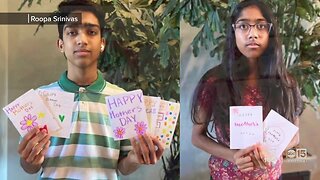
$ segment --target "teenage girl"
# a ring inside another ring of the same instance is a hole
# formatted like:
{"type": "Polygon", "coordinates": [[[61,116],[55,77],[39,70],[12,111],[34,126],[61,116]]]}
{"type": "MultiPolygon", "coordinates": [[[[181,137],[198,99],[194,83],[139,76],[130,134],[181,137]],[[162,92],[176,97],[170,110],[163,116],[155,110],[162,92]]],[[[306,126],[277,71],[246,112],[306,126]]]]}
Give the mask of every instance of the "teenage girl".
{"type": "MultiPolygon", "coordinates": [[[[299,116],[302,111],[302,101],[297,83],[293,77],[289,75],[283,62],[282,50],[276,23],[272,11],[264,2],[257,0],[244,0],[237,5],[232,14],[227,29],[227,38],[222,63],[206,72],[200,80],[194,93],[191,112],[194,125],[192,132],[192,144],[203,150],[211,155],[209,162],[210,174],[212,179],[269,179],[267,180],[279,179],[281,173],[282,157],[273,164],[267,162],[263,147],[259,144],[254,145],[245,149],[235,150],[230,149],[229,106],[263,106],[263,114],[264,118],[271,109],[275,110],[295,125],[299,127],[299,116]]],[[[288,145],[287,149],[297,145],[299,141],[299,133],[297,133],[288,145]]]]}

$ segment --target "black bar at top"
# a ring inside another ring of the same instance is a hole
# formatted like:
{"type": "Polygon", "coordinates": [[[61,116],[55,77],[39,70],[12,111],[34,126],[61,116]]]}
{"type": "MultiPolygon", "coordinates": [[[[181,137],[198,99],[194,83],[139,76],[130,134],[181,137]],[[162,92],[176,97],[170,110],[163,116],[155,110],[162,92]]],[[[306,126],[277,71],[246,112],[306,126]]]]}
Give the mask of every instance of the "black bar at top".
{"type": "Polygon", "coordinates": [[[81,13],[72,13],[74,14],[68,16],[63,14],[43,13],[29,13],[23,12],[25,13],[0,13],[0,25],[37,25],[41,23],[48,24],[53,24],[57,25],[59,22],[72,23],[81,23],[81,13]]]}

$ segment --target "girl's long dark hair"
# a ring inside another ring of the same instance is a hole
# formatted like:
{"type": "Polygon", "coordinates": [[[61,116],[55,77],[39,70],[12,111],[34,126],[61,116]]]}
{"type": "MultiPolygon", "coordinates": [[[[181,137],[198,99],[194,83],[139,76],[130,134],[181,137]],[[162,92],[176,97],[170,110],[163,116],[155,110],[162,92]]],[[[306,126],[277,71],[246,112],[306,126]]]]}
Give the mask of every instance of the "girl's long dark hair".
{"type": "MultiPolygon", "coordinates": [[[[236,45],[235,34],[232,25],[239,17],[243,9],[250,6],[256,6],[261,12],[266,21],[273,24],[272,28],[269,34],[269,41],[268,46],[258,61],[259,75],[259,81],[258,85],[265,100],[265,106],[267,110],[273,109],[292,122],[296,116],[300,115],[302,111],[302,102],[299,90],[295,79],[289,75],[283,62],[282,46],[281,45],[277,24],[270,8],[264,2],[257,0],[246,0],[241,2],[235,7],[227,26],[227,36],[223,56],[223,60],[220,65],[209,70],[201,79],[198,84],[194,93],[191,111],[192,120],[194,124],[200,124],[204,123],[208,126],[211,121],[214,126],[217,122],[223,125],[229,125],[229,106],[241,105],[242,98],[241,93],[244,85],[243,82],[248,77],[248,66],[247,59],[241,54],[236,45]],[[202,113],[201,117],[205,117],[207,119],[202,119],[198,116],[202,113]]],[[[228,138],[226,130],[222,129],[224,138],[228,138]]]]}

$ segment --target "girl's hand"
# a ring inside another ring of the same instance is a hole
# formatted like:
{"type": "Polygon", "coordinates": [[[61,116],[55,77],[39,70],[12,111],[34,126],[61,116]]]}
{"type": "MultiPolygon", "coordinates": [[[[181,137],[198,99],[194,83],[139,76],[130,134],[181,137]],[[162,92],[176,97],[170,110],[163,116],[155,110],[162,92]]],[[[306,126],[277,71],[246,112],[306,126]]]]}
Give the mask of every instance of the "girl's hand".
{"type": "Polygon", "coordinates": [[[252,171],[254,168],[254,164],[250,155],[251,151],[252,153],[256,147],[254,145],[244,149],[243,149],[236,151],[233,157],[234,159],[234,161],[238,168],[241,172],[245,172],[252,171]]]}
{"type": "Polygon", "coordinates": [[[250,171],[256,168],[260,168],[264,169],[267,167],[266,166],[270,165],[270,162],[267,161],[267,154],[263,146],[259,143],[258,144],[248,147],[248,148],[236,151],[233,158],[235,163],[238,167],[238,168],[241,172],[245,172],[250,171]]]}
{"type": "Polygon", "coordinates": [[[255,167],[258,168],[266,169],[265,168],[270,164],[267,161],[267,155],[265,150],[261,144],[259,143],[253,146],[255,147],[252,153],[251,151],[250,154],[249,154],[253,162],[255,167]]]}

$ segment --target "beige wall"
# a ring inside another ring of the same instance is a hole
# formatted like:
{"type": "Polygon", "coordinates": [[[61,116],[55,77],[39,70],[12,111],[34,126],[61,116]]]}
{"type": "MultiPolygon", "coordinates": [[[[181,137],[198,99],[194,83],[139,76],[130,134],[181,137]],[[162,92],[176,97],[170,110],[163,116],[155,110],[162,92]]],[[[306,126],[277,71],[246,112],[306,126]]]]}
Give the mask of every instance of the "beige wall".
{"type": "MultiPolygon", "coordinates": [[[[1,38],[0,45],[0,107],[6,106],[7,102],[7,93],[8,95],[7,86],[7,80],[8,52],[8,45],[7,47],[8,39],[8,27],[5,25],[0,25],[0,40],[1,38]]],[[[0,113],[0,160],[1,158],[0,165],[0,175],[6,178],[7,174],[7,125],[7,121],[3,121],[1,120],[6,119],[5,115],[2,113],[0,113]]],[[[8,4],[6,0],[0,0],[0,12],[6,12],[8,7],[7,8],[8,4]]]]}
{"type": "Polygon", "coordinates": [[[317,157],[316,162],[317,167],[312,171],[311,178],[313,180],[319,180],[320,176],[320,130],[319,132],[320,126],[320,118],[319,114],[320,112],[320,108],[318,108],[318,112],[315,112],[309,105],[304,111],[300,118],[301,118],[300,125],[300,143],[301,147],[307,148],[308,152],[317,157]]]}
{"type": "Polygon", "coordinates": [[[191,45],[190,45],[193,39],[199,30],[200,29],[193,28],[183,22],[180,22],[180,67],[180,99],[181,105],[180,120],[180,139],[181,151],[180,166],[180,175],[181,179],[186,180],[202,180],[209,179],[209,172],[208,165],[209,154],[208,154],[192,145],[191,140],[191,135],[192,125],[190,114],[190,108],[193,91],[196,85],[200,78],[209,68],[214,66],[217,64],[216,60],[210,57],[208,51],[201,49],[198,57],[196,59],[193,55],[191,45]]]}
{"type": "MultiPolygon", "coordinates": [[[[56,80],[61,72],[65,69],[65,61],[55,46],[55,40],[57,36],[56,26],[52,25],[41,28],[39,32],[35,37],[33,34],[38,26],[35,25],[10,25],[8,28],[8,39],[7,46],[8,60],[7,71],[8,75],[7,80],[8,84],[7,89],[8,95],[7,93],[8,102],[10,102],[31,88],[37,88],[38,86],[47,84],[56,80]]],[[[25,173],[20,166],[19,161],[19,157],[17,151],[17,147],[20,136],[10,121],[7,125],[8,134],[7,139],[8,143],[7,148],[8,155],[7,170],[8,179],[36,179],[38,175],[30,175],[25,173]]],[[[57,4],[56,0],[51,2],[43,1],[41,6],[35,4],[30,8],[24,8],[21,12],[52,12],[57,4]]],[[[9,3],[8,6],[8,12],[16,12],[21,2],[16,0],[9,3]]]]}

